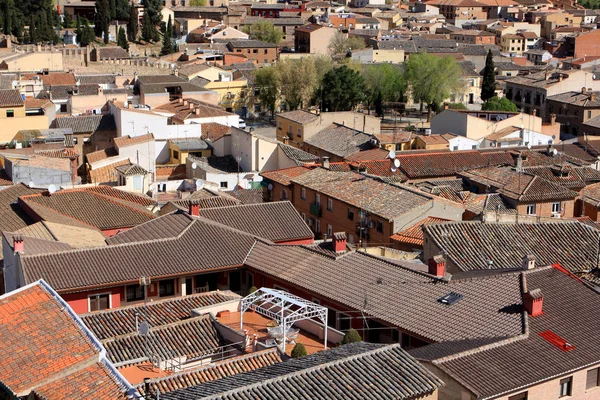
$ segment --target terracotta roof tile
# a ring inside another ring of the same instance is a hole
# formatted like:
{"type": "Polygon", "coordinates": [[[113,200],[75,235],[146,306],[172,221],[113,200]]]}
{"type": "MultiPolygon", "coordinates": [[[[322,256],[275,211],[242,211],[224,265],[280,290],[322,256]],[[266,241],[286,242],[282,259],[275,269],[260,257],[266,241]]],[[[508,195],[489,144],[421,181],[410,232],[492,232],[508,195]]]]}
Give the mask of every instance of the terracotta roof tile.
{"type": "Polygon", "coordinates": [[[432,217],[428,217],[415,224],[410,227],[399,232],[391,236],[391,240],[402,243],[406,243],[421,246],[423,246],[424,240],[422,227],[426,225],[444,222],[447,222],[448,220],[440,218],[432,217]]]}
{"type": "Polygon", "coordinates": [[[94,168],[89,171],[90,182],[94,184],[107,184],[111,182],[118,182],[118,174],[116,168],[117,167],[122,165],[126,165],[130,163],[129,159],[123,159],[112,163],[98,168],[94,168]]]}
{"type": "Polygon", "coordinates": [[[147,315],[150,326],[155,327],[166,325],[190,318],[192,314],[192,310],[231,301],[239,300],[240,296],[228,291],[214,291],[170,299],[154,301],[145,305],[141,304],[103,311],[92,312],[81,316],[82,321],[95,335],[98,339],[103,340],[137,332],[135,313],[147,315]]]}
{"type": "Polygon", "coordinates": [[[203,358],[213,354],[217,348],[226,344],[215,327],[214,317],[210,313],[161,326],[151,327],[147,338],[137,332],[103,340],[103,344],[107,351],[107,358],[119,366],[129,364],[147,356],[149,352],[159,359],[166,360],[183,357],[187,359],[203,358]]]}
{"type": "Polygon", "coordinates": [[[272,365],[242,374],[233,375],[222,379],[161,395],[167,400],[200,399],[206,398],[228,400],[244,398],[270,400],[290,398],[290,393],[294,393],[295,398],[326,399],[347,399],[352,397],[369,400],[382,398],[404,400],[426,396],[436,391],[443,383],[397,345],[381,345],[365,343],[353,343],[307,356],[272,365]]]}
{"type": "Polygon", "coordinates": [[[88,163],[92,164],[98,161],[111,157],[115,156],[118,154],[117,150],[113,147],[105,149],[89,153],[86,155],[87,161],[88,163]]]}
{"type": "Polygon", "coordinates": [[[152,133],[150,133],[133,137],[129,136],[118,137],[114,139],[114,143],[116,148],[122,148],[134,145],[148,142],[154,140],[154,136],[152,133]]]}
{"type": "Polygon", "coordinates": [[[20,90],[16,90],[11,89],[7,90],[0,90],[0,107],[19,107],[23,106],[24,102],[19,91],[20,90]]]}
{"type": "Polygon", "coordinates": [[[304,165],[300,166],[291,167],[283,169],[268,171],[261,172],[260,175],[265,179],[287,186],[291,185],[291,179],[298,177],[308,172],[312,169],[317,167],[317,165],[309,166],[304,165]]]}
{"type": "MultiPolygon", "coordinates": [[[[209,365],[197,367],[166,377],[152,380],[151,387],[154,391],[157,389],[163,394],[177,390],[199,385],[208,382],[221,379],[230,376],[248,372],[282,362],[281,357],[277,349],[270,349],[243,355],[235,357],[209,365]]],[[[145,385],[141,384],[136,388],[141,395],[145,394],[145,385]]]]}
{"type": "Polygon", "coordinates": [[[291,241],[305,239],[312,239],[314,235],[292,204],[288,201],[274,202],[201,209],[200,214],[202,217],[263,238],[276,242],[291,241]]]}
{"type": "Polygon", "coordinates": [[[449,265],[453,264],[461,271],[488,269],[521,269],[523,255],[534,254],[538,265],[549,265],[558,262],[573,273],[582,273],[598,268],[598,244],[600,236],[597,230],[575,221],[563,221],[561,222],[527,223],[506,223],[452,222],[423,226],[424,236],[432,241],[437,247],[446,252],[449,265]],[[490,267],[488,260],[494,261],[490,267]],[[579,238],[576,242],[571,238],[579,238]]]}

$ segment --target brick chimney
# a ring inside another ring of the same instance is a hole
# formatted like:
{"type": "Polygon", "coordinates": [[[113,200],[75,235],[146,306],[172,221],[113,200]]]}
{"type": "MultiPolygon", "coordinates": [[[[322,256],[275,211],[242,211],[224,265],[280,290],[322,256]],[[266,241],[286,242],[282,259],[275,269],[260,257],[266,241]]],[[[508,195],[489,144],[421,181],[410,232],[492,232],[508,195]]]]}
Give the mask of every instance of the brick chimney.
{"type": "Polygon", "coordinates": [[[329,170],[330,168],[329,157],[325,156],[323,156],[322,159],[322,168],[329,170]]]}
{"type": "Polygon", "coordinates": [[[528,254],[530,255],[524,255],[522,259],[522,269],[525,270],[530,270],[535,268],[536,260],[534,255],[528,254]]]}
{"type": "Polygon", "coordinates": [[[199,216],[200,206],[200,205],[198,202],[190,201],[189,206],[189,214],[193,216],[199,216]]]}
{"type": "Polygon", "coordinates": [[[525,293],[523,296],[523,306],[526,311],[532,317],[538,316],[543,314],[543,297],[541,289],[535,289],[525,293]]]}
{"type": "Polygon", "coordinates": [[[446,262],[445,258],[441,255],[437,255],[430,259],[429,258],[428,267],[428,273],[437,277],[443,277],[446,272],[446,262]]]}
{"type": "Polygon", "coordinates": [[[24,240],[22,236],[15,236],[13,239],[13,244],[14,252],[17,253],[23,253],[24,251],[24,240]]]}
{"type": "Polygon", "coordinates": [[[335,252],[338,253],[345,252],[346,250],[346,236],[345,232],[337,232],[333,234],[333,247],[335,252]]]}

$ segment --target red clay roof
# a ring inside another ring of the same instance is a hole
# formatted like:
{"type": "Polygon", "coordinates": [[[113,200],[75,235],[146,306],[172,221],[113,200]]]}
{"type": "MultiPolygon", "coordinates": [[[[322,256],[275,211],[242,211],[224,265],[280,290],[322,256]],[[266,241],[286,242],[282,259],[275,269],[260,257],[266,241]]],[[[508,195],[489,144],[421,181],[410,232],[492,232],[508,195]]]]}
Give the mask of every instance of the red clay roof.
{"type": "Polygon", "coordinates": [[[421,246],[423,246],[424,241],[424,237],[422,227],[424,225],[439,223],[449,221],[449,220],[440,218],[432,217],[427,217],[410,227],[395,234],[391,236],[391,240],[397,242],[421,246]]]}
{"type": "Polygon", "coordinates": [[[77,325],[69,313],[64,310],[64,306],[41,285],[35,284],[25,289],[5,295],[0,298],[0,343],[2,343],[2,361],[0,365],[0,381],[14,393],[28,394],[31,388],[43,382],[51,380],[77,364],[98,359],[98,350],[91,341],[77,325]]]}
{"type": "Polygon", "coordinates": [[[316,163],[315,165],[311,166],[297,166],[276,170],[266,171],[259,174],[264,178],[278,183],[287,186],[291,184],[291,179],[295,178],[304,174],[308,172],[312,169],[317,167],[316,163]]]}

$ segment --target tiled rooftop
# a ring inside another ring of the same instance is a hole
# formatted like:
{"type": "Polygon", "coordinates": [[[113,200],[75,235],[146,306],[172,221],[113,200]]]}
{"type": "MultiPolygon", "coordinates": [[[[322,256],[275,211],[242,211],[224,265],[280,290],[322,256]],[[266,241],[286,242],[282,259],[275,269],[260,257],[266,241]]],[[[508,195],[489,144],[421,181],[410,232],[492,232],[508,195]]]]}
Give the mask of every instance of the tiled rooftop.
{"type": "Polygon", "coordinates": [[[452,222],[423,226],[424,233],[437,247],[446,252],[449,261],[456,265],[459,270],[464,271],[487,269],[521,269],[523,255],[531,254],[535,256],[537,265],[549,265],[558,262],[573,273],[583,273],[598,268],[598,245],[600,236],[597,230],[578,222],[565,221],[563,222],[528,223],[492,223],[470,222],[452,222]],[[490,267],[488,260],[494,261],[490,267]],[[572,238],[579,238],[575,242],[572,238]]]}
{"type": "Polygon", "coordinates": [[[315,354],[277,364],[185,389],[161,395],[166,400],[217,398],[225,400],[244,398],[262,399],[266,400],[288,398],[307,398],[319,400],[358,398],[367,400],[384,398],[404,400],[432,393],[443,383],[418,363],[397,345],[379,345],[364,343],[353,343],[315,354]],[[297,392],[300,387],[302,392],[297,392]]]}
{"type": "Polygon", "coordinates": [[[370,213],[389,219],[393,219],[415,208],[431,201],[431,196],[397,184],[391,184],[353,172],[339,172],[331,171],[321,168],[316,168],[298,177],[292,179],[293,183],[315,190],[322,194],[339,200],[365,210],[370,213]]]}
{"type": "Polygon", "coordinates": [[[373,136],[345,126],[337,124],[331,124],[331,125],[315,134],[303,142],[309,145],[318,148],[339,157],[344,157],[363,150],[367,150],[375,147],[371,142],[373,136]]]}

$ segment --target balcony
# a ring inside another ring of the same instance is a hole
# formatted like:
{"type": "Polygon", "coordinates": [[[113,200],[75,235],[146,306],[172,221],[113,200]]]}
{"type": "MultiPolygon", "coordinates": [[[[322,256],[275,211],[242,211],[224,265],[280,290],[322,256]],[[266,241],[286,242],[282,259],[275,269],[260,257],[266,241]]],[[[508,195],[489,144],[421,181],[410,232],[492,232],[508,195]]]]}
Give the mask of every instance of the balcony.
{"type": "Polygon", "coordinates": [[[310,206],[310,212],[313,216],[317,217],[321,217],[322,215],[322,208],[320,203],[311,203],[310,206]]]}

